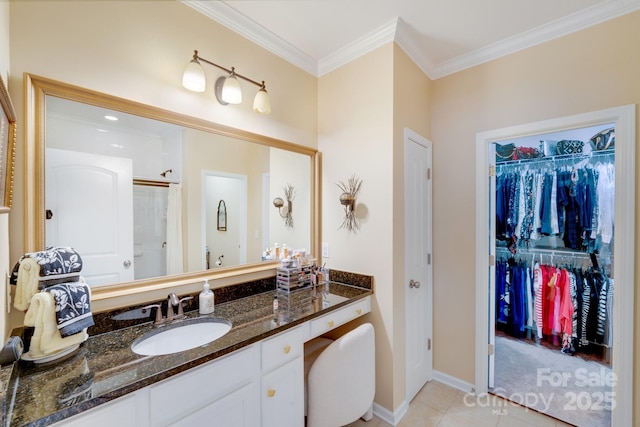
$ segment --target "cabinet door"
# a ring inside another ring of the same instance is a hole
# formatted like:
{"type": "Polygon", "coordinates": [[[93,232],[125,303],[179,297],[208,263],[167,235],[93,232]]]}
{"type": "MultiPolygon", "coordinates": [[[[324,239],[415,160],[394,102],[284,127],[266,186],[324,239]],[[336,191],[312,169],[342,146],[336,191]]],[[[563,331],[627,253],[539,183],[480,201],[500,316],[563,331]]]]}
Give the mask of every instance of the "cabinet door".
{"type": "Polygon", "coordinates": [[[302,356],[261,377],[262,379],[261,397],[262,409],[262,427],[297,427],[304,426],[304,365],[302,356]]]}
{"type": "Polygon", "coordinates": [[[85,427],[89,426],[94,427],[111,427],[115,426],[122,427],[140,427],[147,424],[140,417],[144,415],[144,411],[138,411],[137,393],[131,393],[118,399],[69,418],[61,421],[53,425],[55,427],[85,427]]]}
{"type": "Polygon", "coordinates": [[[259,377],[260,354],[258,346],[251,346],[182,373],[149,387],[149,414],[151,427],[163,427],[182,420],[212,403],[232,394],[250,383],[257,382],[259,377]]]}
{"type": "MultiPolygon", "coordinates": [[[[256,393],[257,383],[252,383],[244,386],[213,402],[191,414],[186,416],[175,422],[170,424],[173,427],[192,427],[196,426],[201,427],[214,427],[218,426],[223,427],[254,427],[258,425],[258,420],[259,416],[257,404],[256,393]]],[[[206,388],[204,388],[193,392],[199,392],[206,393],[206,388]]]]}

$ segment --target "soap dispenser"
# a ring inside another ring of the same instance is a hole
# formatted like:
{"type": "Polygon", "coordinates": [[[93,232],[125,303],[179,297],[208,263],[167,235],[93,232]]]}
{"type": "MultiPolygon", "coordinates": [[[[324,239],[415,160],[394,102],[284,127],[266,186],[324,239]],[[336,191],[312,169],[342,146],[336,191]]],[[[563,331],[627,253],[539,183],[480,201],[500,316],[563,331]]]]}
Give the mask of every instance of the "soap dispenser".
{"type": "Polygon", "coordinates": [[[210,285],[206,279],[203,288],[203,289],[199,295],[199,314],[209,314],[213,313],[215,309],[214,302],[214,292],[210,289],[210,285]]]}

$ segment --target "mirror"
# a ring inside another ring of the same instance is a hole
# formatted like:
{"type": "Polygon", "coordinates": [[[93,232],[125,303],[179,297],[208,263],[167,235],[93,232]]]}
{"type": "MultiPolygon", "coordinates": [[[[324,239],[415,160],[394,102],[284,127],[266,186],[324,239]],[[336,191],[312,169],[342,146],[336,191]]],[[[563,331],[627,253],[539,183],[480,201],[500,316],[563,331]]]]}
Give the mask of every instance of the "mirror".
{"type": "Polygon", "coordinates": [[[264,256],[265,249],[276,242],[317,254],[316,217],[317,153],[313,149],[223,126],[39,77],[30,75],[26,78],[29,106],[25,182],[27,206],[25,222],[27,251],[41,250],[48,245],[73,246],[83,257],[83,276],[92,287],[135,288],[142,285],[222,274],[226,275],[274,268],[275,262],[264,256]],[[295,227],[286,227],[270,200],[281,194],[285,185],[294,182],[296,187],[295,227]]]}

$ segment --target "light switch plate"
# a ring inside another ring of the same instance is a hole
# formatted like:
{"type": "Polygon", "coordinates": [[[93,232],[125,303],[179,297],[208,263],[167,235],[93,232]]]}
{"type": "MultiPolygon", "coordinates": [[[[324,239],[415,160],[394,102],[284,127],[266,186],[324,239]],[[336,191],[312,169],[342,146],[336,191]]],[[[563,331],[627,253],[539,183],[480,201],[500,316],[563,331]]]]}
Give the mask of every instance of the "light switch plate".
{"type": "Polygon", "coordinates": [[[327,242],[322,242],[322,257],[325,258],[329,258],[329,243],[327,242]]]}

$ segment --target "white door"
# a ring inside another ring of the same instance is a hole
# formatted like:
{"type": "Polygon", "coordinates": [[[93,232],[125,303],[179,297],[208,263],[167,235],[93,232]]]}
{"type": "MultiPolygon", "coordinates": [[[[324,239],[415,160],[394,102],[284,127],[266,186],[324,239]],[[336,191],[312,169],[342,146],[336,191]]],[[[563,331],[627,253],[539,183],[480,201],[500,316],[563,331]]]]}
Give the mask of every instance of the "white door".
{"type": "Polygon", "coordinates": [[[432,275],[431,250],[432,232],[431,222],[432,210],[431,173],[431,161],[432,151],[431,142],[405,128],[404,147],[404,213],[405,229],[404,233],[405,243],[405,336],[406,392],[406,402],[410,402],[427,381],[432,379],[432,275]]]}
{"type": "Polygon", "coordinates": [[[82,275],[91,286],[131,281],[134,280],[133,253],[132,163],[131,159],[122,158],[55,149],[47,149],[45,204],[49,219],[46,222],[46,245],[72,246],[79,253],[83,261],[82,275]]]}
{"type": "MultiPolygon", "coordinates": [[[[247,263],[248,244],[247,235],[247,175],[233,174],[225,172],[202,170],[203,246],[209,250],[210,257],[209,268],[239,265],[247,263]],[[218,210],[223,199],[226,212],[226,223],[224,230],[218,229],[218,210]]],[[[205,256],[203,260],[203,265],[206,270],[206,254],[204,250],[205,256]]],[[[256,262],[255,258],[249,262],[256,262]]]]}

